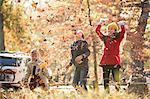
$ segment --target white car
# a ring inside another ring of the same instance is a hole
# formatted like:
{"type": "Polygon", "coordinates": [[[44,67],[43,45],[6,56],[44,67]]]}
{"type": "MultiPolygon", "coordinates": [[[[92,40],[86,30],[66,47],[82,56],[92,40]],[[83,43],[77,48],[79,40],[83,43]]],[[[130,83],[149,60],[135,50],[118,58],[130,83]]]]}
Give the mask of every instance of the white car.
{"type": "Polygon", "coordinates": [[[19,88],[20,84],[20,83],[24,78],[26,74],[27,66],[26,67],[27,62],[32,58],[25,53],[19,52],[0,52],[0,85],[7,87],[10,86],[18,86],[19,88]]]}

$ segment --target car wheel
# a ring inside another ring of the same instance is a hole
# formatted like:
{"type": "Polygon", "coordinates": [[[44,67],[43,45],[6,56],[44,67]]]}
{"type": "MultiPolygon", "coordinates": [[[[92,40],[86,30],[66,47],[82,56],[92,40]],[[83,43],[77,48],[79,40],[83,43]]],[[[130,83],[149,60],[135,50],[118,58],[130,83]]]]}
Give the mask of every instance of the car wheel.
{"type": "Polygon", "coordinates": [[[13,82],[15,80],[15,76],[14,72],[10,69],[7,69],[3,71],[4,73],[4,80],[9,82],[13,82]]]}

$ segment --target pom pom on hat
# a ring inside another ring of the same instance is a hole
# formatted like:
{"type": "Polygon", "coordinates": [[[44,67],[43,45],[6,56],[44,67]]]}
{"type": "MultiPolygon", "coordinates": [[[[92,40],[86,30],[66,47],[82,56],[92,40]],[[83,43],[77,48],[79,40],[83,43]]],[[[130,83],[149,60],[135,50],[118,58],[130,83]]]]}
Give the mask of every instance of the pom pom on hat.
{"type": "Polygon", "coordinates": [[[77,30],[75,34],[78,35],[80,35],[83,39],[84,37],[84,35],[82,30],[77,30]]]}
{"type": "Polygon", "coordinates": [[[83,31],[82,30],[78,30],[77,29],[76,34],[81,34],[79,33],[83,34],[83,31]]]}

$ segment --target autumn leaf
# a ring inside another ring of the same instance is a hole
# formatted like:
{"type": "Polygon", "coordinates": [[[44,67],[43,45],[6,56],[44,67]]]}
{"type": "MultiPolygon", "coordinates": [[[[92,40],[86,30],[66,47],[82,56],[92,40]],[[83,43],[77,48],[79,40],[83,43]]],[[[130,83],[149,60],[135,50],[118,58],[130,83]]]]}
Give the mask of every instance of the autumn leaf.
{"type": "Polygon", "coordinates": [[[37,3],[34,2],[31,4],[34,9],[38,8],[37,7],[37,4],[39,3],[35,2],[37,3]]]}

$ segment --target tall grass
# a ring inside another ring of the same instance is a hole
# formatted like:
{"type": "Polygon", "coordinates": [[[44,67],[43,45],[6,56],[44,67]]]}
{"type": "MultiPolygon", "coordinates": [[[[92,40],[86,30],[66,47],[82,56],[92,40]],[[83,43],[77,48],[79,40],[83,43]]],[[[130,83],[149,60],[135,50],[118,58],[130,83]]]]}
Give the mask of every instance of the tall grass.
{"type": "MultiPolygon", "coordinates": [[[[100,92],[96,92],[92,90],[87,91],[89,92],[84,92],[80,93],[75,91],[69,91],[69,88],[68,91],[65,91],[58,89],[45,91],[40,88],[38,88],[33,91],[32,91],[28,89],[24,89],[16,91],[4,91],[0,90],[0,99],[139,99],[141,98],[134,94],[128,94],[125,92],[113,92],[109,94],[108,94],[104,92],[98,91],[100,92]]],[[[146,96],[145,95],[144,99],[150,99],[150,97],[146,96]]]]}

